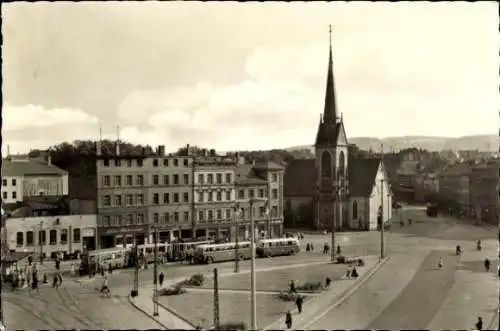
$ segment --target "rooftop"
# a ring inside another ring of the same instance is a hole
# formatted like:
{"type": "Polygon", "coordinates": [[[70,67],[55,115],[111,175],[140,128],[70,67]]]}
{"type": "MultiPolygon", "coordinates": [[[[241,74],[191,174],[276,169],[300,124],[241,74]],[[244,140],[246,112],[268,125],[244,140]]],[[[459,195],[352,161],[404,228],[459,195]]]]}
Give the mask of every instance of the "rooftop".
{"type": "Polygon", "coordinates": [[[238,164],[235,169],[235,174],[236,176],[235,181],[236,185],[267,185],[267,180],[262,178],[258,176],[254,169],[252,165],[248,164],[238,164]]]}
{"type": "Polygon", "coordinates": [[[53,165],[47,162],[37,158],[29,158],[17,160],[13,159],[6,158],[2,159],[2,163],[1,168],[2,172],[2,176],[31,176],[54,175],[67,175],[68,172],[53,165]]]}

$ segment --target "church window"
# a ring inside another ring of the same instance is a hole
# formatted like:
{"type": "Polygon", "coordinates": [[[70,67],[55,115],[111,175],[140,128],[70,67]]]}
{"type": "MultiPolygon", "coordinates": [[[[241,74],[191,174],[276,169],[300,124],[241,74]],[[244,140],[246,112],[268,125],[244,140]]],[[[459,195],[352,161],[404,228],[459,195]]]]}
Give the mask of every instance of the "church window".
{"type": "Polygon", "coordinates": [[[344,177],[345,175],[345,156],[343,151],[341,151],[339,155],[339,162],[338,173],[339,177],[344,177]]]}
{"type": "Polygon", "coordinates": [[[352,206],[352,216],[353,220],[356,220],[358,217],[358,205],[356,200],[354,200],[352,206]]]}
{"type": "Polygon", "coordinates": [[[321,166],[322,176],[325,177],[332,177],[332,165],[331,156],[329,152],[328,151],[324,151],[322,154],[321,159],[321,166]]]}

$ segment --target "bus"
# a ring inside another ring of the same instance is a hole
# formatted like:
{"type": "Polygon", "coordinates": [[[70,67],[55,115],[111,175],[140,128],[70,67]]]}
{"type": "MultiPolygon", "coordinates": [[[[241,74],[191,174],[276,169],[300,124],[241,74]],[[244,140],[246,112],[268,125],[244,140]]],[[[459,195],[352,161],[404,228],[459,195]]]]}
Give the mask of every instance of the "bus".
{"type": "MultiPolygon", "coordinates": [[[[154,263],[154,254],[155,246],[154,242],[149,244],[142,244],[137,246],[138,252],[139,256],[143,256],[144,259],[146,263],[154,263]]],[[[166,252],[168,248],[169,245],[165,243],[157,243],[157,261],[161,261],[162,257],[166,256],[166,252]]]]}
{"type": "Polygon", "coordinates": [[[251,258],[250,241],[245,241],[238,243],[238,247],[236,247],[236,243],[211,244],[201,245],[197,247],[195,252],[194,259],[197,263],[204,263],[208,264],[216,262],[222,262],[234,260],[237,255],[239,260],[243,260],[251,258]]]}
{"type": "Polygon", "coordinates": [[[181,241],[170,243],[167,248],[166,253],[166,257],[168,262],[188,261],[192,261],[194,257],[196,248],[201,245],[213,244],[214,240],[181,240],[181,241]]]}
{"type": "Polygon", "coordinates": [[[114,269],[122,268],[127,266],[130,255],[130,251],[128,248],[120,247],[116,247],[112,248],[93,250],[81,255],[80,274],[87,274],[91,271],[97,271],[97,266],[101,266],[108,270],[110,266],[114,269]]]}
{"type": "Polygon", "coordinates": [[[300,252],[300,246],[299,242],[297,238],[279,238],[275,239],[268,239],[260,240],[257,245],[256,252],[257,257],[267,257],[289,255],[294,255],[300,252]]]}

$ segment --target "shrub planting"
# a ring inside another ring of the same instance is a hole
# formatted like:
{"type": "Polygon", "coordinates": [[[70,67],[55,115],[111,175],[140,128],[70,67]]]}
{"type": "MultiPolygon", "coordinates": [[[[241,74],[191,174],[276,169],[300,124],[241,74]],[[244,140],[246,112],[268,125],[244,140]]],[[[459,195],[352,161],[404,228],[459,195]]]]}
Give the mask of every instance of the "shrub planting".
{"type": "Polygon", "coordinates": [[[307,282],[302,285],[298,286],[297,287],[297,291],[313,291],[322,290],[323,288],[323,284],[320,282],[313,283],[307,282]]]}
{"type": "Polygon", "coordinates": [[[181,284],[176,284],[175,286],[158,290],[158,295],[161,296],[168,296],[179,295],[185,293],[186,293],[186,291],[182,286],[181,284]]]}

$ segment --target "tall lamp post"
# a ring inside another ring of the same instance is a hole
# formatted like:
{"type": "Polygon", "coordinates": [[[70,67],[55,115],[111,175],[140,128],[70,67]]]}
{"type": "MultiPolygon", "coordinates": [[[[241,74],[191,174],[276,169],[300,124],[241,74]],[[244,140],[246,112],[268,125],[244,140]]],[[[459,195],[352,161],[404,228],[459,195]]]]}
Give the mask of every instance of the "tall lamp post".
{"type": "Polygon", "coordinates": [[[235,242],[236,246],[234,259],[234,272],[237,273],[240,271],[239,260],[239,228],[238,219],[240,215],[241,211],[239,204],[237,203],[234,209],[234,214],[235,234],[235,242]]]}
{"type": "Polygon", "coordinates": [[[157,316],[159,315],[158,308],[158,243],[159,237],[158,228],[154,226],[154,236],[155,234],[154,243],[154,275],[153,302],[153,316],[157,316]]]}
{"type": "Polygon", "coordinates": [[[254,215],[253,211],[254,203],[265,199],[258,199],[254,198],[249,200],[250,208],[250,221],[251,239],[251,243],[250,247],[251,251],[251,330],[257,330],[256,301],[256,285],[255,262],[255,232],[254,215]]]}

